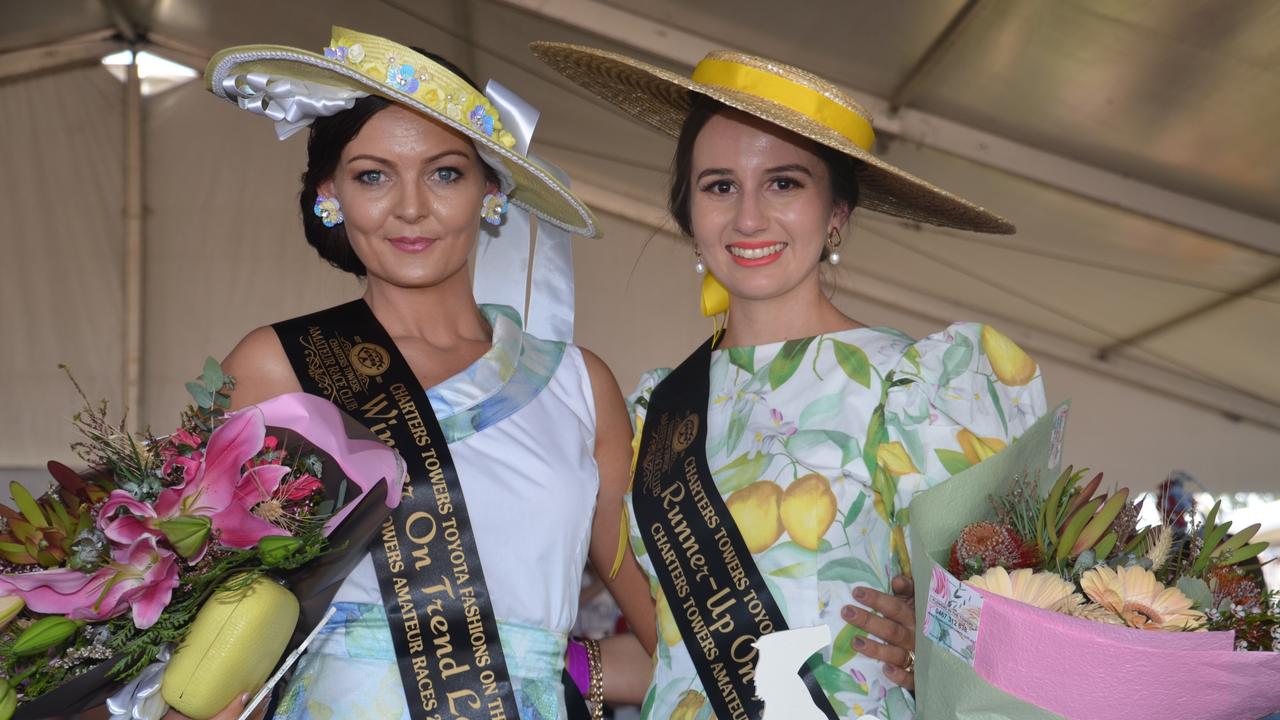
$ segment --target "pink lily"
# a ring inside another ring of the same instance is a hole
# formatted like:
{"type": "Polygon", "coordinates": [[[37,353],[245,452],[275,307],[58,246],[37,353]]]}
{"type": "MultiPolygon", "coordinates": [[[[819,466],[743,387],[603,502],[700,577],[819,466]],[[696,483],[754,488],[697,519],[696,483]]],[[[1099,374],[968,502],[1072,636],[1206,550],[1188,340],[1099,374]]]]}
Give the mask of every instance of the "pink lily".
{"type": "MultiPolygon", "coordinates": [[[[123,491],[113,491],[99,513],[99,526],[107,537],[115,543],[131,543],[144,536],[163,537],[162,524],[180,518],[208,518],[219,542],[223,545],[238,548],[252,548],[263,536],[286,535],[290,533],[251,513],[254,505],[270,498],[290,469],[281,465],[263,465],[252,468],[242,474],[241,470],[264,446],[265,424],[261,413],[252,407],[231,416],[211,434],[207,446],[193,477],[183,485],[163,490],[153,506],[137,500],[123,491]],[[116,517],[119,508],[128,511],[116,517]]],[[[198,562],[207,548],[207,543],[193,544],[193,548],[182,552],[192,562],[198,562]]]]}
{"type": "Polygon", "coordinates": [[[100,621],[120,615],[131,609],[135,627],[145,629],[154,624],[171,600],[173,590],[179,584],[175,553],[157,546],[156,537],[144,536],[132,545],[114,547],[113,562],[90,574],[67,569],[57,569],[0,576],[0,591],[21,597],[34,613],[64,615],[73,619],[100,621]]]}

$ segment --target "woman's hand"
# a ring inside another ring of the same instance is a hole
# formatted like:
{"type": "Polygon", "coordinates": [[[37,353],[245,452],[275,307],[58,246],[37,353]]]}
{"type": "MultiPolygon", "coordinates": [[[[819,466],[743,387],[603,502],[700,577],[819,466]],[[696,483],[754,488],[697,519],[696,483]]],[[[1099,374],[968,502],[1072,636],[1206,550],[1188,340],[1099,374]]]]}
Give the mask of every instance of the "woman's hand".
{"type": "MultiPolygon", "coordinates": [[[[244,693],[233,701],[210,720],[236,720],[243,711],[246,704],[251,697],[249,693],[244,693]]],[[[263,701],[251,717],[252,720],[262,720],[265,716],[266,708],[268,703],[263,701]]],[[[171,710],[164,716],[163,720],[190,720],[185,716],[180,714],[176,711],[171,710]]]]}
{"type": "Polygon", "coordinates": [[[852,640],[853,649],[857,652],[884,662],[886,677],[908,690],[915,690],[914,659],[915,635],[914,587],[911,577],[898,576],[893,579],[891,585],[894,595],[889,595],[862,586],[853,591],[853,599],[875,612],[852,605],[843,606],[842,616],[848,624],[855,626],[884,641],[878,642],[869,637],[857,637],[852,640]]]}

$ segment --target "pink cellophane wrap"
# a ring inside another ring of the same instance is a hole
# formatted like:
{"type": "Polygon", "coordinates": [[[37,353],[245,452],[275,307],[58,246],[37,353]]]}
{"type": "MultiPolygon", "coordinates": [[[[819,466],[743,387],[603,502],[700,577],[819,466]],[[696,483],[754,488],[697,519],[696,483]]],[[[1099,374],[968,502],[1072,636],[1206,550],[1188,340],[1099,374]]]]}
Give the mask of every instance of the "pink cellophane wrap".
{"type": "Polygon", "coordinates": [[[1144,631],[1074,618],[983,592],[984,598],[973,669],[995,687],[1036,705],[1075,720],[1167,720],[1174,717],[1201,720],[1250,720],[1280,708],[1280,653],[1233,651],[1233,633],[1144,631]]]}
{"type": "MultiPolygon", "coordinates": [[[[342,411],[328,400],[311,394],[296,392],[278,396],[239,411],[244,412],[256,409],[263,414],[267,426],[295,432],[332,458],[354,484],[360,488],[361,496],[382,481],[387,481],[386,506],[395,508],[401,496],[401,487],[405,474],[405,467],[399,455],[385,444],[372,439],[349,437],[350,429],[364,430],[353,424],[349,427],[342,411]]],[[[326,535],[336,528],[358,504],[358,498],[348,498],[346,503],[325,525],[326,535]]]]}
{"type": "Polygon", "coordinates": [[[990,496],[1006,493],[1014,477],[1035,477],[1044,496],[1059,474],[1066,404],[1037,421],[1005,450],[916,495],[910,507],[910,537],[917,612],[916,669],[917,720],[1057,720],[1253,720],[1280,709],[1280,653],[1234,652],[1231,634],[1137,630],[1074,618],[984,592],[972,666],[938,641],[922,633],[934,569],[946,566],[952,543],[968,523],[991,518],[990,496]]]}

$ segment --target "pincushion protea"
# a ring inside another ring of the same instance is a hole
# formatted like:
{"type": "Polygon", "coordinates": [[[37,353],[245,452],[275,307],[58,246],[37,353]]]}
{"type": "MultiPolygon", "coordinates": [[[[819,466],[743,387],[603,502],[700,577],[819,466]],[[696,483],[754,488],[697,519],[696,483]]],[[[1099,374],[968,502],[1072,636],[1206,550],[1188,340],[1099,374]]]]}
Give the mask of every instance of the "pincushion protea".
{"type": "Polygon", "coordinates": [[[964,577],[981,574],[994,567],[1000,567],[1011,570],[1038,566],[1042,560],[1038,547],[1020,536],[1012,527],[1003,524],[983,521],[970,524],[963,529],[951,549],[950,559],[948,568],[953,575],[964,577]]]}

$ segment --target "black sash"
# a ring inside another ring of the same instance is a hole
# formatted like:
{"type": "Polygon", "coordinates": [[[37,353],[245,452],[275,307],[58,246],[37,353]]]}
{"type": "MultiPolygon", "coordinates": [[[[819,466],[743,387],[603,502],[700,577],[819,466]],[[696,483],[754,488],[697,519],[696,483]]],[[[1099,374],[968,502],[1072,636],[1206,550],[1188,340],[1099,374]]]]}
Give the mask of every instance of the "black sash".
{"type": "Polygon", "coordinates": [[[410,481],[405,487],[401,502],[370,547],[391,630],[410,717],[416,720],[459,717],[518,720],[519,716],[458,476],[442,431],[423,389],[391,338],[362,299],[273,326],[304,390],[333,400],[401,454],[408,466],[410,481]]]}
{"type": "MultiPolygon", "coordinates": [[[[656,387],[650,398],[639,450],[639,460],[632,492],[637,523],[674,618],[715,713],[720,720],[757,720],[763,715],[763,702],[754,695],[754,676],[757,652],[752,643],[763,635],[788,629],[785,618],[765,583],[709,471],[706,456],[706,421],[712,341],[706,342],[656,387]]],[[[817,707],[831,720],[836,720],[836,713],[807,665],[800,672],[817,707]]]]}

